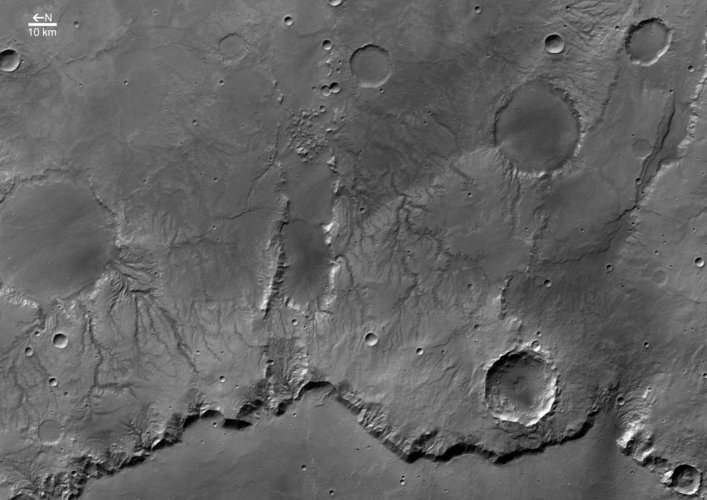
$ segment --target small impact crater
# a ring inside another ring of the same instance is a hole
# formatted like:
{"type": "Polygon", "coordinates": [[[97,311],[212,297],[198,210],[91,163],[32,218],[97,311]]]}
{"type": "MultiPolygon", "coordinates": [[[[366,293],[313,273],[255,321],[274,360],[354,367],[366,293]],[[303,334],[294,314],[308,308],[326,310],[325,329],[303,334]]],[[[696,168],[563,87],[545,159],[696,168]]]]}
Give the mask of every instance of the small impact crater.
{"type": "Polygon", "coordinates": [[[376,45],[369,44],[356,49],[353,53],[350,59],[350,64],[352,73],[358,81],[361,87],[374,88],[383,85],[390,77],[392,73],[392,66],[389,53],[384,49],[376,45]]]}
{"type": "Polygon", "coordinates": [[[12,72],[16,71],[19,67],[21,63],[21,59],[18,53],[13,49],[8,48],[0,51],[0,69],[4,72],[12,72]]]}
{"type": "Polygon", "coordinates": [[[552,33],[545,38],[544,43],[546,52],[553,54],[561,54],[564,50],[565,44],[564,40],[562,36],[556,33],[552,33]]]}
{"type": "Polygon", "coordinates": [[[671,34],[669,30],[662,20],[655,18],[644,20],[630,27],[628,33],[626,40],[626,50],[631,61],[637,64],[648,66],[653,64],[659,60],[668,50],[671,40],[671,34]]]}
{"type": "Polygon", "coordinates": [[[697,494],[701,485],[701,472],[694,466],[687,464],[682,464],[667,473],[664,482],[678,493],[689,496],[697,494]]]}
{"type": "Polygon", "coordinates": [[[538,85],[531,85],[522,88],[516,92],[507,104],[501,108],[497,114],[494,135],[495,142],[502,152],[519,170],[529,172],[545,172],[560,168],[572,155],[579,140],[580,131],[578,117],[563,95],[553,89],[538,85]]]}
{"type": "Polygon", "coordinates": [[[67,347],[68,345],[68,338],[64,333],[58,332],[53,337],[52,342],[54,346],[55,347],[59,349],[63,349],[67,347]]]}
{"type": "Polygon", "coordinates": [[[539,353],[528,350],[508,352],[500,357],[488,370],[485,383],[485,394],[486,402],[492,414],[498,419],[511,422],[516,422],[526,426],[534,425],[542,419],[551,409],[555,400],[557,377],[555,368],[539,353]]]}

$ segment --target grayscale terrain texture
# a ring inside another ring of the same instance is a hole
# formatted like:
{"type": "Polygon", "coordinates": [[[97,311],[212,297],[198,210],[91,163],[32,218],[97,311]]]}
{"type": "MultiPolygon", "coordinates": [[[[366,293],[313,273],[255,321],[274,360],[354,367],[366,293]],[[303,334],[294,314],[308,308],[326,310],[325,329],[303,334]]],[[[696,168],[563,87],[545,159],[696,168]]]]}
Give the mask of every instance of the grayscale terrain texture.
{"type": "Polygon", "coordinates": [[[707,5],[703,0],[493,0],[55,0],[3,0],[0,30],[0,499],[175,500],[383,499],[404,500],[658,500],[707,497],[707,106],[705,52],[707,5]]]}

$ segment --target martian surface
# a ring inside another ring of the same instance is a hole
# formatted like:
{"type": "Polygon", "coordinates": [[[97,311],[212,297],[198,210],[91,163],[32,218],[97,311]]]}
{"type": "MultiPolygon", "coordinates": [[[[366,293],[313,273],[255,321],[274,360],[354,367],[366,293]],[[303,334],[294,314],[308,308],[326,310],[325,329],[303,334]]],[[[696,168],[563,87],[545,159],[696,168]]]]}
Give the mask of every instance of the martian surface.
{"type": "Polygon", "coordinates": [[[421,0],[57,0],[51,3],[5,0],[0,26],[0,500],[312,500],[333,498],[359,500],[665,500],[707,497],[707,68],[707,3],[696,1],[421,0]]]}

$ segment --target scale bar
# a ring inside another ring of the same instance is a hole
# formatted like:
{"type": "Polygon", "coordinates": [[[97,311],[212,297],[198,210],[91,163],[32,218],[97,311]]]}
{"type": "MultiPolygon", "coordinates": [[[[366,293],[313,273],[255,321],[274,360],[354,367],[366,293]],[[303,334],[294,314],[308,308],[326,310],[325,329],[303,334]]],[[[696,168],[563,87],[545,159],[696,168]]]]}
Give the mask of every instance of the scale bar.
{"type": "Polygon", "coordinates": [[[57,25],[57,23],[28,23],[28,26],[31,27],[56,27],[57,25]]]}

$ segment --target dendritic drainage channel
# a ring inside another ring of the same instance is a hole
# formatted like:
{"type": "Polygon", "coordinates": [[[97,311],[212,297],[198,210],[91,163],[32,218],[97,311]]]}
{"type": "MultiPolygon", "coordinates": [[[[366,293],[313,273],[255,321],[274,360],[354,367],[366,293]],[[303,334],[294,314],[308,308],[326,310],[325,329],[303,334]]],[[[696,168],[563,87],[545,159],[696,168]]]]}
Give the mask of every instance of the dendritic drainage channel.
{"type": "MultiPolygon", "coordinates": [[[[184,426],[249,427],[237,436],[261,435],[263,422],[279,426],[312,384],[330,384],[357,428],[404,460],[386,458],[407,489],[417,483],[421,498],[443,498],[444,488],[423,485],[399,467],[423,463],[459,473],[457,462],[477,460],[483,473],[453,492],[460,499],[477,483],[501,485],[479,493],[483,499],[509,498],[505,473],[532,456],[569,458],[564,449],[595,450],[583,469],[600,470],[606,498],[630,498],[606,470],[612,462],[652,481],[638,498],[702,494],[704,377],[703,347],[705,280],[704,154],[705,9],[702,3],[505,1],[492,3],[346,0],[299,2],[110,2],[102,7],[78,0],[53,13],[60,26],[52,40],[27,38],[28,6],[12,0],[0,19],[0,209],[1,475],[0,496],[76,496],[88,478],[148,464],[178,448],[184,426]]],[[[535,463],[562,484],[567,481],[540,460],[535,463]]],[[[293,477],[287,474],[275,480],[285,492],[293,477]]],[[[571,498],[571,492],[536,497],[571,498]]]]}

